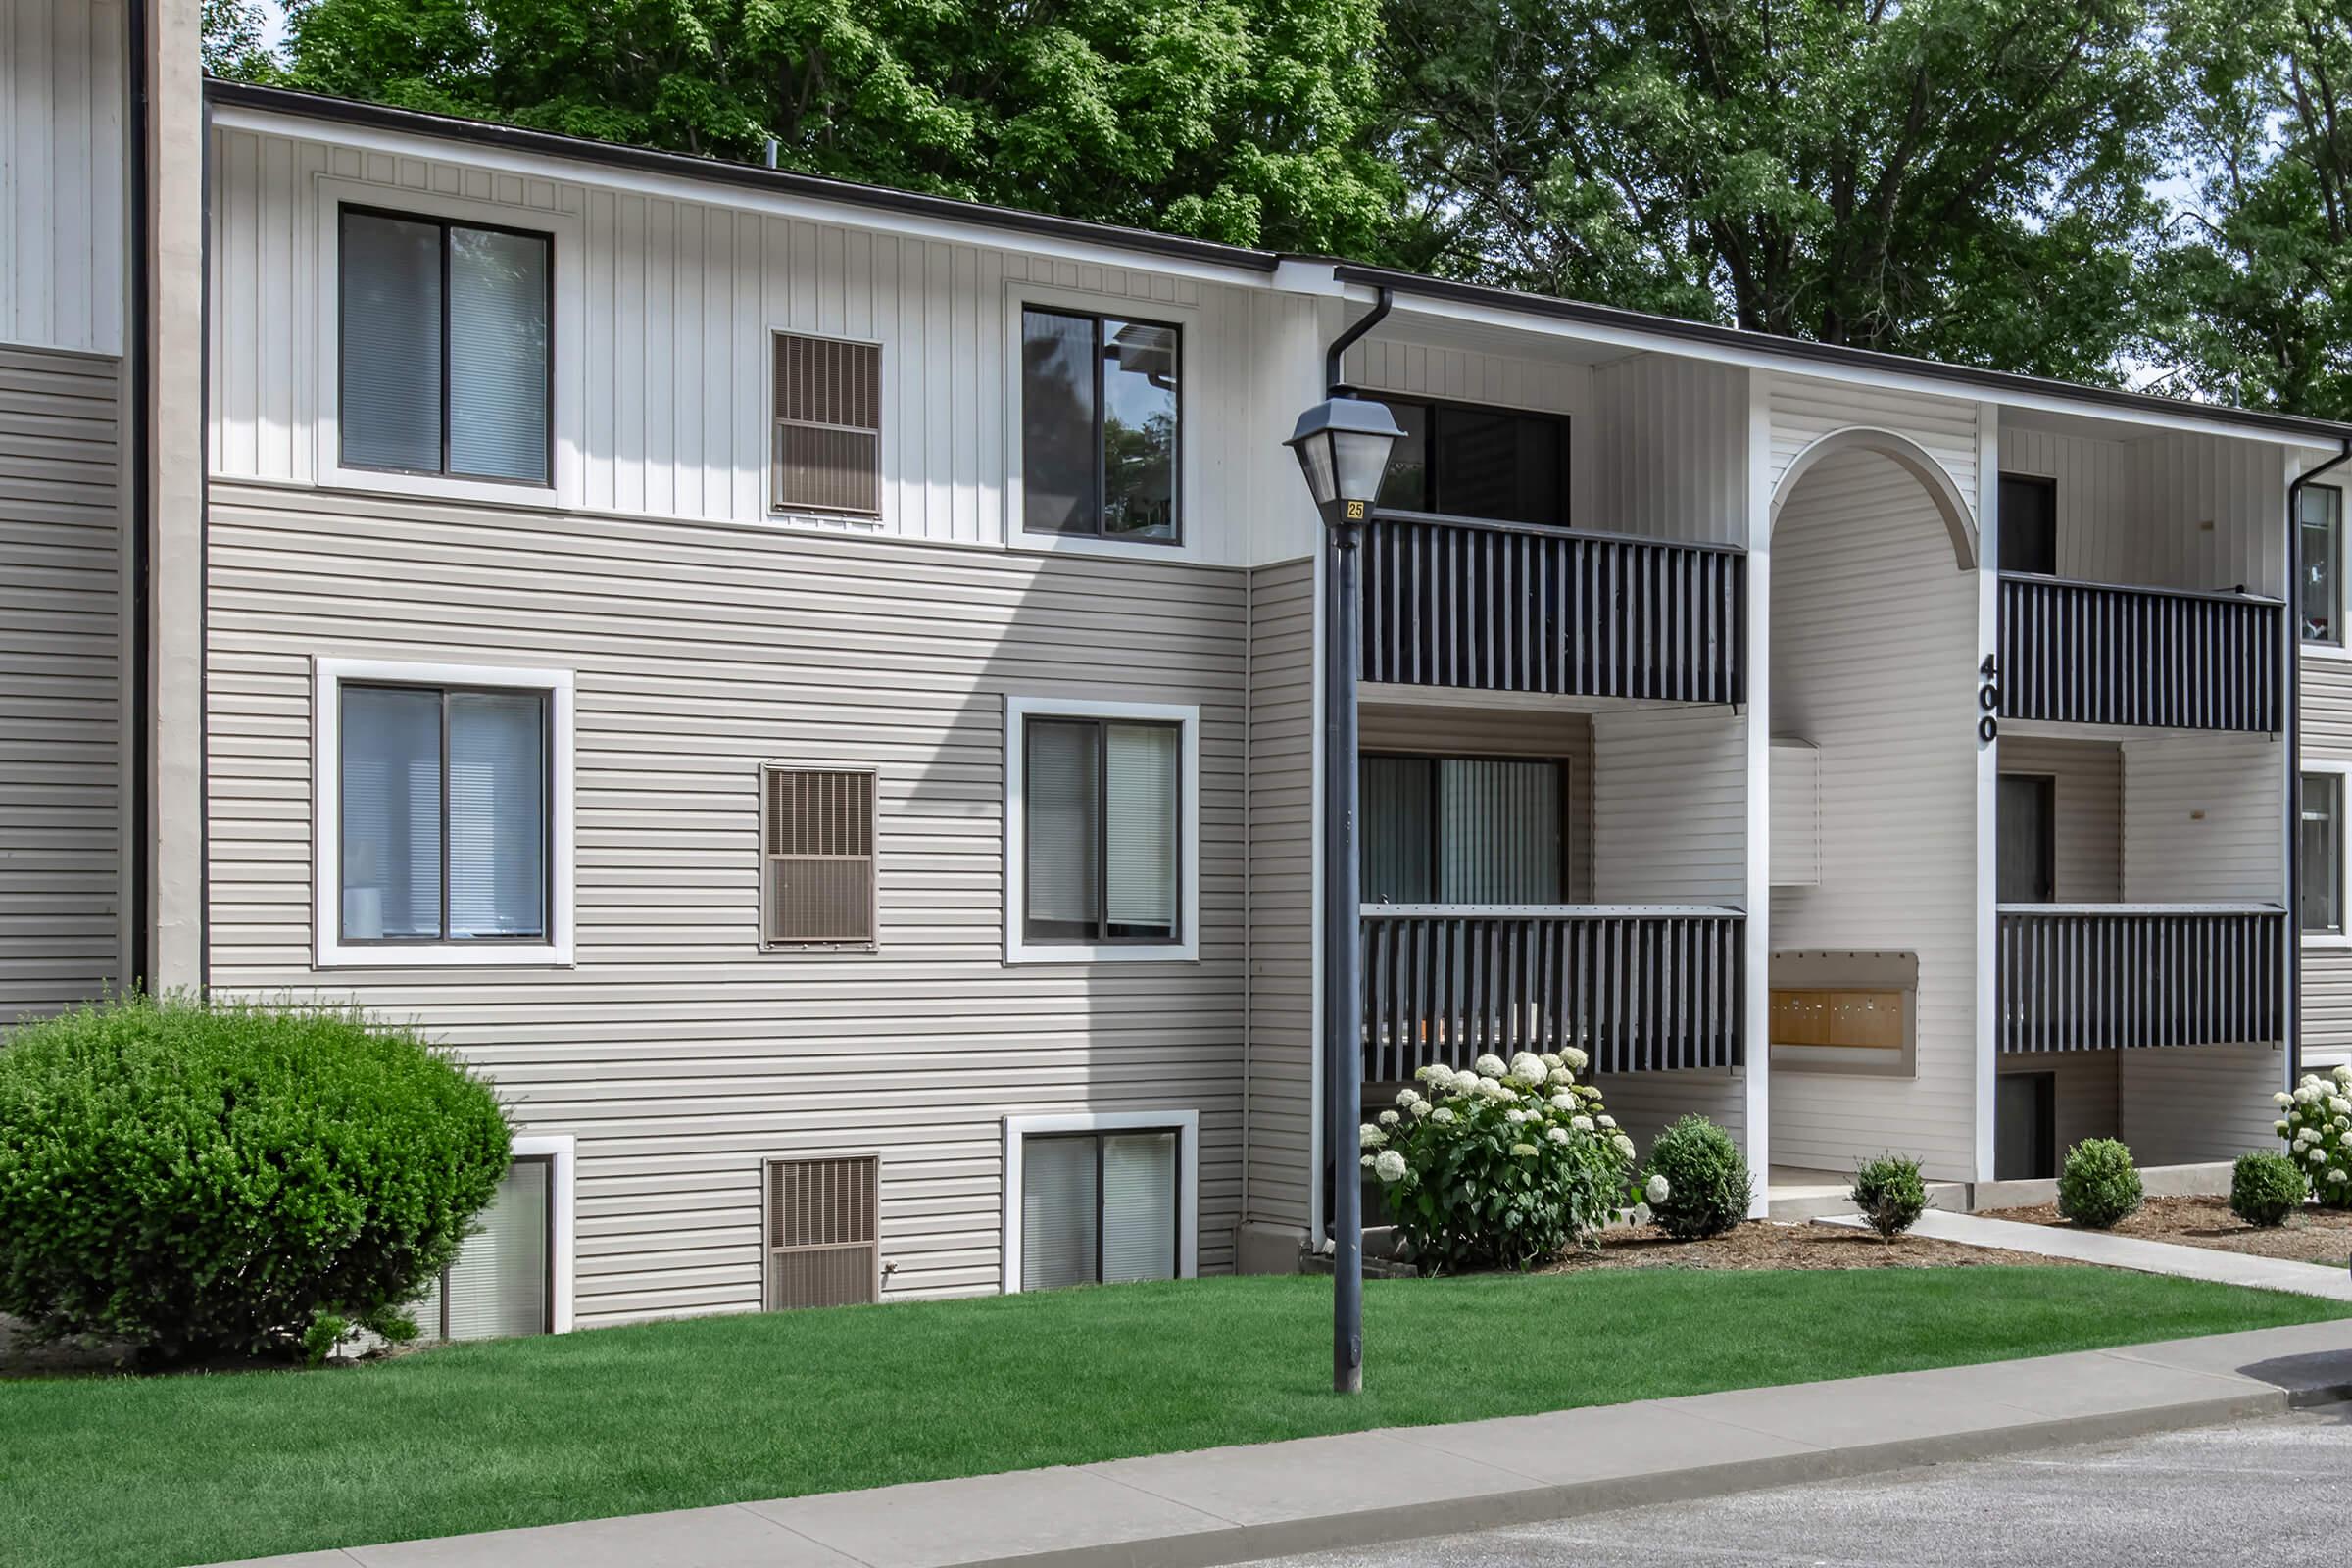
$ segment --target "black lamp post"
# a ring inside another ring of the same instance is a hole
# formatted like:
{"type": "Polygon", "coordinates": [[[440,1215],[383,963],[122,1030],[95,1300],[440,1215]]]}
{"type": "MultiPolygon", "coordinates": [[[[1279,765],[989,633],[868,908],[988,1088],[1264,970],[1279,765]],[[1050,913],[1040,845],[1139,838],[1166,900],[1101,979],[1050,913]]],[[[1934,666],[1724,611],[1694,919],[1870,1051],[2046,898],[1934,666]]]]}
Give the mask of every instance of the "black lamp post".
{"type": "Polygon", "coordinates": [[[1335,1297],[1334,1388],[1339,1394],[1360,1393],[1362,1377],[1361,1306],[1362,1263],[1361,1186],[1353,1132],[1361,1112],[1360,893],[1356,845],[1360,540],[1395,443],[1402,434],[1386,405],[1354,398],[1336,385],[1332,397],[1303,413],[1290,441],[1327,528],[1323,746],[1323,1011],[1327,1142],[1332,1161],[1335,1297]]]}

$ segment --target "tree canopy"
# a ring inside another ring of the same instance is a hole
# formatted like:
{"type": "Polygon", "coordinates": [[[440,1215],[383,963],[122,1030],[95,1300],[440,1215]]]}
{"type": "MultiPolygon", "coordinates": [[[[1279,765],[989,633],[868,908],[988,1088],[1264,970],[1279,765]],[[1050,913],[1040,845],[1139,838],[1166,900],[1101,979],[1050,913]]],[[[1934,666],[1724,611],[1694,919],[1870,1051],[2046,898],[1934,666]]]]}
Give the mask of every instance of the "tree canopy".
{"type": "Polygon", "coordinates": [[[1279,249],[1338,254],[1790,335],[2322,415],[2352,415],[2352,155],[2339,98],[2352,78],[2352,0],[289,0],[286,48],[266,51],[257,0],[205,0],[208,67],[332,93],[716,157],[756,160],[771,136],[785,168],[1279,249]]]}

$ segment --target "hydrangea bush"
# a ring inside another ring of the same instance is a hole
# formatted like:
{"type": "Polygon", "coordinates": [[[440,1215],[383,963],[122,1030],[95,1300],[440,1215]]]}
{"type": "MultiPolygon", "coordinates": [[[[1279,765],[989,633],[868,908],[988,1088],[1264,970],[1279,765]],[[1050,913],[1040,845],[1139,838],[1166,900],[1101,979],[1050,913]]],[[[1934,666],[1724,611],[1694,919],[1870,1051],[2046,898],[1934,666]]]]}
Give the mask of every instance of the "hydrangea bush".
{"type": "Polygon", "coordinates": [[[1374,1172],[1423,1272],[1447,1274],[1488,1267],[1523,1269],[1548,1261],[1572,1245],[1591,1242],[1618,1211],[1647,1197],[1653,1203],[1667,1197],[1662,1180],[1651,1194],[1634,1188],[1635,1147],[1604,1109],[1598,1090],[1576,1080],[1588,1061],[1584,1052],[1480,1055],[1468,1071],[1433,1064],[1415,1074],[1420,1087],[1399,1090],[1396,1105],[1361,1128],[1362,1165],[1374,1172]]]}
{"type": "Polygon", "coordinates": [[[2288,1154],[2298,1165],[2311,1193],[2323,1203],[2335,1207],[2352,1207],[2352,1065],[2339,1065],[2327,1077],[2307,1073],[2292,1092],[2280,1092],[2274,1097],[2282,1112],[2274,1129],[2289,1144],[2288,1154]]]}

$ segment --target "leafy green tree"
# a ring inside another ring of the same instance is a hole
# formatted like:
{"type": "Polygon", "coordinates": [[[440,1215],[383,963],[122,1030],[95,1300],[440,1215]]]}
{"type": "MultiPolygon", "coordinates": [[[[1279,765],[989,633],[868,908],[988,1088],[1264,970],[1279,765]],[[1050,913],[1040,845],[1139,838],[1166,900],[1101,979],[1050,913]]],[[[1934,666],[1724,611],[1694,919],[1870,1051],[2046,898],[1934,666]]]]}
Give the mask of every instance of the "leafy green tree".
{"type": "Polygon", "coordinates": [[[2176,218],[2159,271],[2167,309],[2159,334],[2171,366],[2162,386],[2231,403],[2334,418],[2352,416],[2352,116],[2342,96],[2352,85],[2352,8],[2342,0],[2173,0],[2165,20],[2166,45],[2183,87],[2181,141],[2194,191],[2176,218]]]}
{"type": "Polygon", "coordinates": [[[2143,188],[2156,171],[2168,102],[2142,0],[1390,0],[1383,59],[1410,209],[1395,247],[1410,265],[1783,334],[2083,378],[2106,378],[2138,330],[2135,292],[2158,211],[2143,188]]]}
{"type": "Polygon", "coordinates": [[[786,168],[1249,244],[1363,253],[1374,246],[1397,200],[1398,184],[1369,147],[1379,0],[297,0],[290,15],[291,84],[361,98],[503,121],[562,132],[734,159],[755,159],[772,135],[786,168]]]}
{"type": "Polygon", "coordinates": [[[260,79],[272,74],[275,65],[265,44],[266,31],[264,12],[257,0],[201,0],[201,50],[205,70],[213,74],[240,79],[260,79]]]}

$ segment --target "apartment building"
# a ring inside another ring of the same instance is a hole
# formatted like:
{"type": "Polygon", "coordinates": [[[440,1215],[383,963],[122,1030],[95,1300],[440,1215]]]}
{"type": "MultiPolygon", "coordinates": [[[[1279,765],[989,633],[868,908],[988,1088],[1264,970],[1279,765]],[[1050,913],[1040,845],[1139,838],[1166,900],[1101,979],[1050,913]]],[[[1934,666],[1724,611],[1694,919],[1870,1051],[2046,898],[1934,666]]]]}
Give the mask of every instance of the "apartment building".
{"type": "MultiPolygon", "coordinates": [[[[2352,428],[1835,349],[1461,284],[219,82],[206,91],[204,267],[157,264],[203,294],[203,490],[148,615],[106,610],[165,652],[139,711],[201,719],[201,754],[159,727],[144,801],[160,865],[202,864],[109,928],[155,984],[353,1003],[422,1026],[495,1080],[518,1127],[516,1169],[426,1315],[457,1338],[803,1304],[1296,1266],[1330,1203],[1318,1033],[1319,942],[1324,535],[1284,440],[1346,332],[1342,379],[1404,429],[1363,542],[1359,793],[1364,1079],[1379,1099],[1425,1061],[1575,1044],[1637,1141],[1690,1110],[1731,1128],[1759,1171],[1758,1206],[1893,1148],[1957,1185],[2047,1172],[2066,1143],[2115,1133],[2152,1165],[2262,1148],[2296,1051],[2352,1044],[2352,945],[2341,933],[2352,666],[2341,662],[2341,501],[2324,482],[2352,428]]],[[[10,888],[7,973],[42,956],[52,893],[10,888]]],[[[36,1011],[123,973],[120,956],[9,999],[36,1011]]],[[[75,686],[50,698],[58,722],[114,723],[75,686]]],[[[1,491],[0,539],[31,538],[1,491]]],[[[44,393],[0,417],[56,418],[44,393]]]]}

